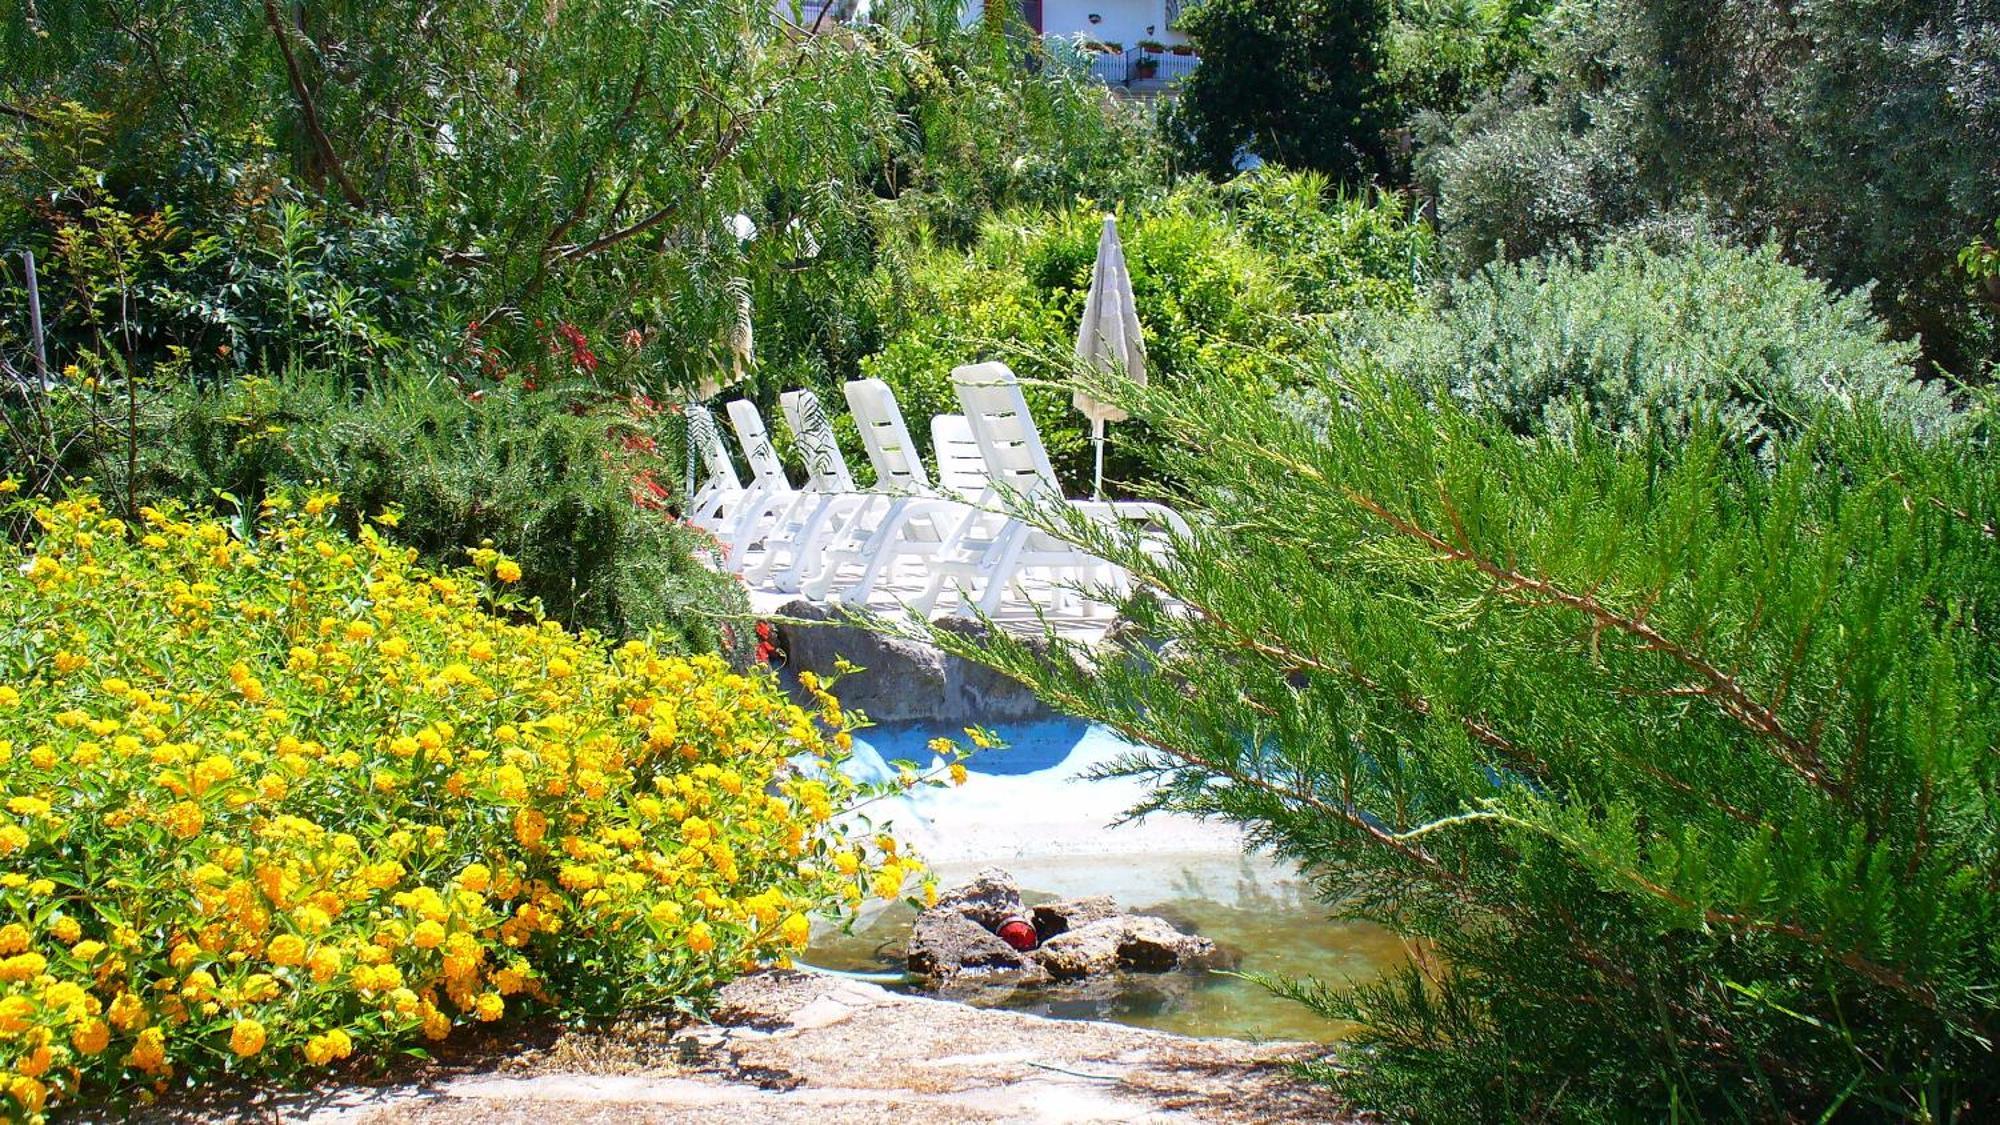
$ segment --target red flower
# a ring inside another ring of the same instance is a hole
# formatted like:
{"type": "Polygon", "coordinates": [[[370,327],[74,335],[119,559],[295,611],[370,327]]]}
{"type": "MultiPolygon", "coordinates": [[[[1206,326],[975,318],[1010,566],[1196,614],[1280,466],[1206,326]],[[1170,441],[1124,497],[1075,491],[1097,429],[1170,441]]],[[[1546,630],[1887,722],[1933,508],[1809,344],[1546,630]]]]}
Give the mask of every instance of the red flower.
{"type": "MultiPolygon", "coordinates": [[[[567,344],[572,364],[586,371],[595,371],[599,364],[599,359],[589,347],[586,335],[571,322],[564,322],[558,326],[557,332],[567,344]]],[[[553,338],[550,342],[551,354],[560,354],[560,346],[553,338]]]]}

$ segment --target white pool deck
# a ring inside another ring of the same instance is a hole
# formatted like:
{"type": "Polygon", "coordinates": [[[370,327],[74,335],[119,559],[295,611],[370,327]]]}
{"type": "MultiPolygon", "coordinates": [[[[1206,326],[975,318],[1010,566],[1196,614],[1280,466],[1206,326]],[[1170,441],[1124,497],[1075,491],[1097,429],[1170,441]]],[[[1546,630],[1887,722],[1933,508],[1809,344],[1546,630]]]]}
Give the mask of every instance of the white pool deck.
{"type": "MultiPolygon", "coordinates": [[[[1010,597],[1003,603],[1000,611],[991,618],[997,625],[1012,632],[1040,636],[1049,625],[1065,640],[1090,645],[1102,640],[1116,617],[1102,605],[1090,616],[1044,612],[1038,615],[1036,608],[1017,597],[1010,597]]],[[[760,618],[780,617],[785,607],[801,600],[803,596],[796,592],[785,592],[766,586],[746,586],[752,613],[760,618]]],[[[906,602],[919,591],[907,586],[879,589],[865,607],[869,612],[901,619],[907,613],[906,602]]]]}

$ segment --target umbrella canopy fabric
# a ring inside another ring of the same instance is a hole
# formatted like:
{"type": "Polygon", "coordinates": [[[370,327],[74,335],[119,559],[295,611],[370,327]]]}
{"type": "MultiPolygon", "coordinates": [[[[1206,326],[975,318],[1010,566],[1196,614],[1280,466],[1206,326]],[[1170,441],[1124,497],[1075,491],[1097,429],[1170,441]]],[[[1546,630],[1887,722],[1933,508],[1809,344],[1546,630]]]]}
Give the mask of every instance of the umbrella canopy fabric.
{"type": "MultiPolygon", "coordinates": [[[[1129,380],[1144,385],[1147,377],[1145,356],[1130,277],[1113,217],[1104,219],[1083,318],[1074,350],[1079,362],[1108,373],[1122,372],[1129,380]]],[[[1073,396],[1073,406],[1092,422],[1095,457],[1094,496],[1102,497],[1105,424],[1127,420],[1128,414],[1113,404],[1099,401],[1079,389],[1073,396]]]]}
{"type": "MultiPolygon", "coordinates": [[[[1133,382],[1144,385],[1147,377],[1145,356],[1130,277],[1114,218],[1107,216],[1103,223],[1087,301],[1075,345],[1075,356],[1084,364],[1108,372],[1121,371],[1133,382]]],[[[1073,396],[1074,407],[1098,424],[1126,420],[1127,414],[1112,404],[1101,402],[1079,390],[1073,396]]]]}

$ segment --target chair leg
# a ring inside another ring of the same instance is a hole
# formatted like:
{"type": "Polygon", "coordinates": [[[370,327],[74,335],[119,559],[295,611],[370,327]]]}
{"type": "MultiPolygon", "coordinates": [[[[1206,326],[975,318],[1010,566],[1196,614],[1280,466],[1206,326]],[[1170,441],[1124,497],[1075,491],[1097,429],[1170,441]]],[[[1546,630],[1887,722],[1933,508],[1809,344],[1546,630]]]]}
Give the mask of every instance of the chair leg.
{"type": "MultiPolygon", "coordinates": [[[[976,604],[978,611],[990,617],[996,614],[1004,600],[1006,591],[1016,578],[1017,560],[1028,539],[1029,529],[1018,522],[1012,522],[1004,534],[1002,539],[990,549],[986,560],[982,560],[982,569],[987,571],[985,585],[976,604]]],[[[969,605],[965,609],[975,608],[969,605]]]]}
{"type": "Polygon", "coordinates": [[[828,541],[846,527],[849,521],[862,519],[873,499],[865,499],[857,506],[852,497],[829,497],[809,519],[793,544],[790,563],[772,579],[772,584],[781,591],[798,593],[803,576],[816,575],[828,541]]]}
{"type": "Polygon", "coordinates": [[[913,513],[908,500],[898,500],[862,549],[866,560],[861,576],[850,588],[839,595],[841,601],[865,606],[872,595],[874,587],[893,565],[900,553],[898,549],[902,541],[900,534],[913,513]]]}
{"type": "Polygon", "coordinates": [[[739,574],[745,573],[749,548],[758,541],[765,527],[765,518],[776,513],[768,531],[761,537],[766,539],[780,530],[797,499],[793,494],[777,494],[762,498],[745,509],[744,518],[728,548],[728,565],[739,574]]]}

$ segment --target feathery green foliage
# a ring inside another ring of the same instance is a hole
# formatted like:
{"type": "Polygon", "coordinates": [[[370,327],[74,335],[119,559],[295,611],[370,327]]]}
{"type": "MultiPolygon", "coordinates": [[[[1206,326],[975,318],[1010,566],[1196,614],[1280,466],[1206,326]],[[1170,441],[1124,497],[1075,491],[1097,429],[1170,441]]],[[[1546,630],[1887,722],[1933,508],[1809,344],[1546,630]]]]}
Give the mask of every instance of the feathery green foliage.
{"type": "Polygon", "coordinates": [[[1926,441],[1870,403],[1824,411],[1763,461],[1719,423],[1631,439],[1524,437],[1430,389],[1363,363],[1322,388],[1340,406],[1312,424],[1209,382],[1105,388],[1172,441],[1159,454],[1196,531],[1163,558],[1069,511],[1043,510],[1041,523],[1129,567],[1143,593],[1109,652],[1058,642],[1047,658],[1017,640],[932,629],[935,642],[1021,678],[1057,708],[1106,724],[1143,747],[1115,768],[1159,783],[1149,807],[1225,817],[1304,866],[1337,914],[1379,921],[1411,941],[1409,972],[1356,990],[1329,981],[1288,986],[1316,1009],[1361,1023],[1362,1036],[1314,1070],[1364,1106],[1419,1120],[1897,1117],[1980,1120],[2000,1109],[2000,1062],[1994,1055],[2000,924],[2000,472],[1987,408],[1956,436],[1926,441]]]}

